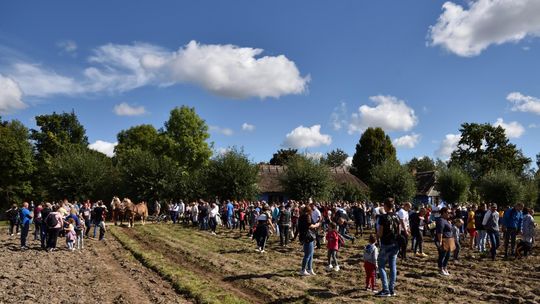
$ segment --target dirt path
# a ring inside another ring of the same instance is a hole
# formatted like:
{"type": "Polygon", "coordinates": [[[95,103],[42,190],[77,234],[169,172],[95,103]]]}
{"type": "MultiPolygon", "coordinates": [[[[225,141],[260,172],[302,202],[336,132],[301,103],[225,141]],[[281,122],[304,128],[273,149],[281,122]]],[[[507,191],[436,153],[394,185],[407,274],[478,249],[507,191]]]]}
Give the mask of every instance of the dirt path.
{"type": "Polygon", "coordinates": [[[30,249],[26,251],[20,251],[18,247],[19,240],[2,235],[0,239],[0,256],[3,267],[0,277],[0,303],[163,303],[189,303],[185,299],[179,296],[169,283],[139,263],[112,237],[102,242],[87,240],[85,249],[81,251],[70,252],[64,249],[65,245],[63,239],[59,239],[58,243],[60,250],[49,253],[40,250],[38,242],[30,241],[30,249]]]}

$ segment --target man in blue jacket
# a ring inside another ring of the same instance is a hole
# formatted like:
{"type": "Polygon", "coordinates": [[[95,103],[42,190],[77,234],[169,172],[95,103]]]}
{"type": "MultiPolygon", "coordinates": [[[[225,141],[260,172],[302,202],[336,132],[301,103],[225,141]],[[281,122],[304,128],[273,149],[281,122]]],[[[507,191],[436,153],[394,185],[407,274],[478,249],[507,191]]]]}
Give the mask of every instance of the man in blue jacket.
{"type": "Polygon", "coordinates": [[[502,223],[503,225],[505,258],[509,257],[508,256],[508,246],[510,242],[511,248],[511,255],[513,256],[515,255],[516,239],[516,235],[521,232],[522,228],[523,215],[522,213],[523,207],[523,203],[517,203],[514,208],[509,208],[504,214],[502,223]]]}
{"type": "Polygon", "coordinates": [[[28,209],[29,205],[27,202],[23,202],[23,207],[21,210],[21,224],[22,228],[21,233],[21,249],[24,250],[28,249],[27,244],[27,239],[30,227],[30,224],[33,216],[31,211],[28,209]]]}

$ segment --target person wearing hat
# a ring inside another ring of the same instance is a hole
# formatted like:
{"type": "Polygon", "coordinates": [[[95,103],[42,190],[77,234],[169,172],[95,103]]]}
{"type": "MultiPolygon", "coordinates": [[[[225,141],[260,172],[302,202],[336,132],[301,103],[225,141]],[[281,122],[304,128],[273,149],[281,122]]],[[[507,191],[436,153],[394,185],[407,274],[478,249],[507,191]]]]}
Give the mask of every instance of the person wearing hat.
{"type": "Polygon", "coordinates": [[[485,215],[482,223],[487,232],[491,247],[490,250],[492,260],[495,260],[497,248],[498,248],[500,244],[499,223],[499,214],[497,211],[497,204],[492,204],[489,211],[487,211],[485,215]]]}

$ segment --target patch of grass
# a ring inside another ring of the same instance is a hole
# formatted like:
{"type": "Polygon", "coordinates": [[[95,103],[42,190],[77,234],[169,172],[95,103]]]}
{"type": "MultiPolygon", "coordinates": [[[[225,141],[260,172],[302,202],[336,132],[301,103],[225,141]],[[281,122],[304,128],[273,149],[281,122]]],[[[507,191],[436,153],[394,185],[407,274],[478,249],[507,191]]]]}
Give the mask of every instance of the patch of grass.
{"type": "Polygon", "coordinates": [[[137,258],[145,266],[152,269],[171,282],[176,291],[189,297],[194,299],[197,303],[206,304],[234,304],[249,303],[249,302],[230,293],[220,287],[188,270],[180,268],[166,259],[162,254],[153,250],[142,248],[139,244],[124,233],[118,228],[111,228],[110,233],[117,238],[119,242],[137,258]]]}

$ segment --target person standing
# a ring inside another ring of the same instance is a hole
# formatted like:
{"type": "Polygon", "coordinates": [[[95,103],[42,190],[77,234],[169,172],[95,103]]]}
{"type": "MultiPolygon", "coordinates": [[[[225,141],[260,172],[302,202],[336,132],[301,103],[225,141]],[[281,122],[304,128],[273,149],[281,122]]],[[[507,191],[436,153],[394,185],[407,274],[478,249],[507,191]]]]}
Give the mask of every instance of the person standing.
{"type": "Polygon", "coordinates": [[[475,225],[477,233],[477,244],[479,252],[485,252],[486,250],[486,243],[487,233],[483,223],[484,218],[486,214],[486,204],[482,203],[481,202],[478,209],[475,213],[474,217],[475,221],[475,225]]]}
{"type": "Polygon", "coordinates": [[[215,203],[211,203],[210,207],[208,223],[210,227],[212,236],[213,235],[216,235],[217,221],[216,217],[217,217],[219,212],[219,208],[217,204],[215,203]]]}
{"type": "Polygon", "coordinates": [[[492,260],[495,260],[496,256],[496,251],[500,245],[499,224],[499,214],[497,211],[497,205],[492,203],[490,210],[486,212],[482,223],[487,232],[490,242],[490,247],[491,245],[490,251],[492,260]]]}
{"type": "MultiPolygon", "coordinates": [[[[322,221],[322,214],[316,205],[313,203],[311,197],[310,200],[310,208],[312,211],[311,215],[312,217],[312,222],[315,223],[321,223],[322,221]]],[[[316,240],[315,238],[316,249],[320,249],[321,248],[320,241],[321,236],[319,234],[318,228],[316,231],[315,229],[316,240]]]]}
{"type": "Polygon", "coordinates": [[[47,225],[45,221],[45,220],[52,211],[52,206],[51,204],[47,202],[41,212],[42,219],[41,224],[40,234],[41,248],[45,250],[47,249],[48,229],[47,225]]]}
{"type": "Polygon", "coordinates": [[[413,212],[409,218],[410,224],[410,228],[412,239],[412,249],[414,254],[419,257],[424,257],[428,256],[423,252],[423,234],[425,227],[425,217],[426,211],[423,207],[417,212],[413,212]]]}
{"type": "MultiPolygon", "coordinates": [[[[535,240],[535,229],[537,225],[535,222],[534,217],[534,210],[531,208],[526,208],[524,211],[523,226],[522,230],[523,236],[523,241],[526,242],[527,246],[528,249],[533,247],[535,240]]],[[[529,250],[525,250],[524,255],[526,256],[529,250]]]]}
{"type": "Polygon", "coordinates": [[[281,207],[280,215],[278,220],[280,237],[280,245],[283,246],[287,246],[289,242],[290,232],[291,218],[291,214],[290,205],[285,206],[287,207],[281,207]]]}
{"type": "Polygon", "coordinates": [[[447,269],[447,265],[449,260],[451,251],[455,250],[455,241],[453,237],[453,233],[452,226],[448,221],[449,217],[449,210],[447,207],[443,207],[440,211],[440,217],[436,221],[436,244],[439,252],[438,261],[438,267],[441,275],[446,276],[450,275],[447,269]]]}
{"type": "Polygon", "coordinates": [[[235,210],[233,203],[232,204],[231,200],[228,200],[226,207],[226,216],[227,221],[226,224],[228,229],[233,229],[233,218],[235,210]]]}
{"type": "Polygon", "coordinates": [[[16,230],[16,234],[19,234],[19,217],[20,215],[19,210],[16,204],[13,204],[11,208],[6,211],[6,216],[9,221],[9,232],[10,236],[14,236],[14,230],[16,230]]]}
{"type": "Polygon", "coordinates": [[[39,203],[33,210],[33,220],[35,228],[34,231],[34,240],[41,240],[41,235],[42,217],[42,213],[41,213],[43,208],[41,203],[39,203]]]}
{"type": "Polygon", "coordinates": [[[26,202],[24,202],[20,212],[21,226],[22,227],[21,232],[20,238],[21,244],[21,250],[25,250],[28,249],[27,243],[27,239],[29,232],[30,226],[33,216],[32,212],[29,209],[29,204],[26,202]]]}
{"type": "Polygon", "coordinates": [[[79,214],[80,218],[84,221],[85,227],[84,235],[87,239],[89,236],[90,229],[91,223],[91,215],[90,202],[88,199],[79,210],[79,214]]]}
{"type": "Polygon", "coordinates": [[[409,211],[411,208],[411,203],[405,202],[402,207],[397,213],[400,223],[400,243],[399,241],[400,249],[400,256],[403,260],[407,259],[406,255],[408,240],[410,233],[409,211]]]}
{"type": "Polygon", "coordinates": [[[313,265],[314,245],[316,237],[315,231],[319,228],[320,222],[313,221],[312,213],[313,213],[311,208],[308,204],[302,211],[300,216],[298,220],[298,233],[299,239],[303,246],[304,255],[302,260],[302,264],[300,274],[301,276],[316,275],[313,269],[313,265]]]}
{"type": "Polygon", "coordinates": [[[47,227],[47,248],[48,252],[56,250],[57,243],[57,239],[60,231],[63,227],[64,223],[61,215],[58,211],[60,206],[55,205],[52,212],[45,218],[45,220],[47,227]]]}
{"type": "Polygon", "coordinates": [[[394,198],[387,198],[384,203],[383,206],[385,213],[378,216],[378,219],[376,225],[377,236],[380,240],[380,253],[378,258],[379,274],[381,278],[382,290],[376,294],[376,296],[383,297],[395,296],[395,286],[397,271],[397,267],[396,263],[399,247],[397,240],[399,233],[400,222],[394,211],[394,198]],[[389,280],[385,269],[387,264],[390,270],[390,280],[389,280]]]}
{"type": "Polygon", "coordinates": [[[95,240],[96,236],[96,235],[101,223],[104,219],[104,215],[105,211],[102,201],[101,200],[97,202],[97,206],[94,208],[92,216],[94,226],[93,237],[95,240]]]}
{"type": "Polygon", "coordinates": [[[522,211],[524,207],[522,203],[517,203],[514,207],[507,210],[504,214],[502,222],[503,229],[504,235],[504,257],[507,258],[508,256],[508,250],[509,242],[511,248],[510,252],[513,257],[515,255],[516,241],[516,235],[522,231],[523,213],[522,211]]]}
{"type": "Polygon", "coordinates": [[[466,225],[467,230],[469,237],[469,246],[471,250],[474,248],[474,243],[477,236],[477,233],[475,223],[475,216],[476,206],[472,205],[469,210],[468,213],[466,225]]]}

